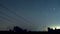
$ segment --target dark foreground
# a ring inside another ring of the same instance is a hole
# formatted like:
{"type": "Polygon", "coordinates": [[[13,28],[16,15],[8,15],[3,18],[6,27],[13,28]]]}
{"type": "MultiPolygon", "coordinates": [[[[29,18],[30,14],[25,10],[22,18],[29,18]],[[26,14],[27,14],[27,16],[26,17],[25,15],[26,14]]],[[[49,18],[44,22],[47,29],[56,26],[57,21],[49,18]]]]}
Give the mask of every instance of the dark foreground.
{"type": "Polygon", "coordinates": [[[9,33],[14,32],[12,33],[17,32],[19,33],[24,32],[30,32],[28,33],[34,32],[45,33],[60,33],[60,29],[56,29],[54,30],[50,28],[48,28],[48,31],[27,31],[27,29],[23,29],[17,26],[15,26],[12,31],[10,28],[9,31],[0,31],[1,32],[6,32],[4,33],[11,32],[9,33]]]}

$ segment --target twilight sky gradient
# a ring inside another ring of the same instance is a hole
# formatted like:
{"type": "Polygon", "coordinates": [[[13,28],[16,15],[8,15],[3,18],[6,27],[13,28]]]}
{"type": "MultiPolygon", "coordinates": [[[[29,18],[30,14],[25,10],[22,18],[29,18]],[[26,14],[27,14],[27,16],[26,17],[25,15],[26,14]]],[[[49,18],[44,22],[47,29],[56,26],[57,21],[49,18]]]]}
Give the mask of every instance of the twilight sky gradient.
{"type": "Polygon", "coordinates": [[[13,28],[13,26],[17,26],[16,25],[24,29],[26,29],[34,31],[44,31],[48,28],[46,27],[51,27],[60,26],[60,0],[0,0],[0,30],[6,30],[10,28],[13,28]]]}

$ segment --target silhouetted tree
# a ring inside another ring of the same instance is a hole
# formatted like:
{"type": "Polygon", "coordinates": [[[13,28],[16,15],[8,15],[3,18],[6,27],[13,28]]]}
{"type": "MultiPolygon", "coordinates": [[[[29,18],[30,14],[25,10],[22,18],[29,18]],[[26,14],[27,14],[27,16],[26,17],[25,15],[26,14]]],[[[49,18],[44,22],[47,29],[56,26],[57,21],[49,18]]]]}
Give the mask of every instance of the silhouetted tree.
{"type": "Polygon", "coordinates": [[[14,29],[15,32],[23,32],[23,29],[17,26],[15,26],[14,29]]]}

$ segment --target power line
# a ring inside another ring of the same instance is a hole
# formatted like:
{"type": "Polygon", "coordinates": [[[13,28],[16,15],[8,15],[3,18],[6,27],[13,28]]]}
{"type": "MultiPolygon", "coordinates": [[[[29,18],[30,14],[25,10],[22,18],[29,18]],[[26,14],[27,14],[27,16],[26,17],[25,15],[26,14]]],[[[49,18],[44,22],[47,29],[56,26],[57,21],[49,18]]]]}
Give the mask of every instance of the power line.
{"type": "Polygon", "coordinates": [[[18,15],[13,11],[12,11],[1,4],[0,5],[1,7],[6,9],[11,13],[15,15],[20,18],[24,19],[25,22],[26,20],[29,24],[29,20],[28,22],[24,17],[18,15]]]}
{"type": "Polygon", "coordinates": [[[7,15],[7,14],[1,11],[0,10],[0,14],[2,14],[6,16],[11,19],[16,20],[18,22],[20,22],[20,20],[17,20],[17,19],[7,15]]]}

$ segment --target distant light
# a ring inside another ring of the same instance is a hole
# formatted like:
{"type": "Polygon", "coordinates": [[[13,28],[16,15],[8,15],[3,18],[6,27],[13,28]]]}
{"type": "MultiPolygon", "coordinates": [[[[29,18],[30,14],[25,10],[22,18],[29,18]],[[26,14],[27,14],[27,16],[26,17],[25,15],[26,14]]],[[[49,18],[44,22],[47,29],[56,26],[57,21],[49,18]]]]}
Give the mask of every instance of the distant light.
{"type": "Polygon", "coordinates": [[[56,29],[60,29],[60,27],[56,27],[56,29]]]}
{"type": "Polygon", "coordinates": [[[54,27],[51,28],[54,30],[56,29],[54,28],[59,29],[60,29],[60,27],[58,26],[54,27]]]}
{"type": "Polygon", "coordinates": [[[54,30],[55,30],[54,26],[53,29],[54,30]]]}

